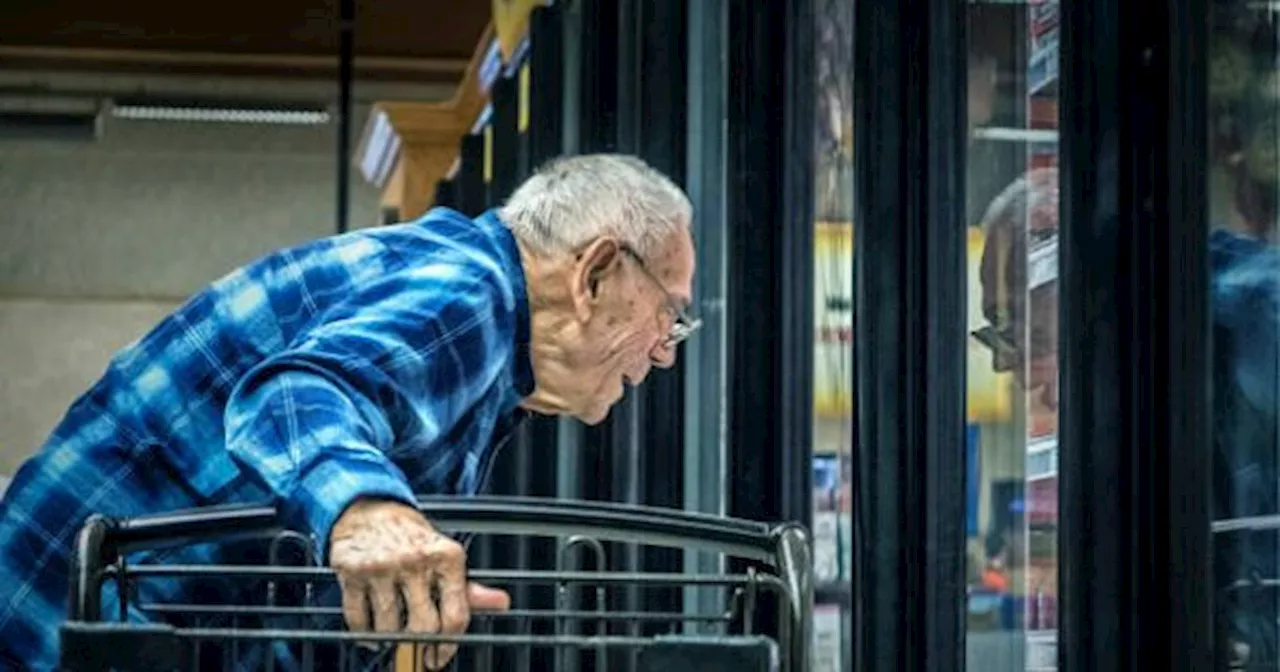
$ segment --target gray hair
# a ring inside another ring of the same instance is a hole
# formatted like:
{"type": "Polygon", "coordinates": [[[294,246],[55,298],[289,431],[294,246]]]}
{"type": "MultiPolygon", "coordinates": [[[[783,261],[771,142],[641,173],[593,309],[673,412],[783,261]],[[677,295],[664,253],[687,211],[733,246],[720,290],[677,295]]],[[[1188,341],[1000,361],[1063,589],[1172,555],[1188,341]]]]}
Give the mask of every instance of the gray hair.
{"type": "Polygon", "coordinates": [[[638,158],[617,154],[590,154],[555,159],[540,168],[516,190],[499,210],[499,216],[518,238],[539,253],[552,255],[568,253],[604,235],[615,236],[647,259],[675,233],[691,225],[692,206],[687,196],[673,181],[638,158]]]}

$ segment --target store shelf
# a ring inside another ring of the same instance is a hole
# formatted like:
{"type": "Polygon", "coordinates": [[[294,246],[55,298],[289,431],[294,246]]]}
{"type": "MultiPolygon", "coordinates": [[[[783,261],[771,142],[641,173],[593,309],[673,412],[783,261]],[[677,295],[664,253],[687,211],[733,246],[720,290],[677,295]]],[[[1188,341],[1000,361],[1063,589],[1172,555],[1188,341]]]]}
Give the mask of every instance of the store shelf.
{"type": "Polygon", "coordinates": [[[1056,84],[1059,74],[1057,47],[1057,39],[1054,35],[1052,49],[1044,49],[1035,53],[1032,58],[1028,73],[1028,85],[1030,95],[1037,95],[1047,91],[1052,85],[1056,84]]]}
{"type": "MultiPolygon", "coordinates": [[[[1058,564],[1057,545],[1043,540],[1056,538],[1059,488],[1058,480],[1059,452],[1056,411],[1041,407],[1033,409],[1028,405],[1029,437],[1026,444],[1025,519],[1027,542],[1022,590],[1027,600],[1025,646],[1025,671],[1030,672],[1051,672],[1058,668],[1056,578],[1058,564]]],[[[1058,88],[1060,52],[1060,4],[1053,0],[1029,3],[1026,124],[1031,131],[1045,136],[1058,133],[1058,88]]],[[[1027,253],[1027,288],[1031,301],[1057,300],[1035,290],[1051,285],[1058,280],[1058,245],[1056,236],[1031,246],[1027,253]]],[[[1057,165],[1059,148],[1056,142],[1029,143],[1027,157],[1029,171],[1057,165]]]]}
{"type": "Polygon", "coordinates": [[[812,624],[813,628],[811,670],[815,672],[834,672],[849,669],[846,664],[852,644],[850,636],[852,621],[850,609],[832,605],[820,605],[815,605],[812,624]]]}
{"type": "Polygon", "coordinates": [[[1060,15],[1058,2],[1038,2],[1030,4],[1030,30],[1031,54],[1028,65],[1028,85],[1029,95],[1033,96],[1046,92],[1057,82],[1059,74],[1060,15]]]}
{"type": "Polygon", "coordinates": [[[1057,669],[1057,630],[1042,630],[1040,631],[1028,631],[1026,637],[1027,648],[1026,667],[1027,672],[1050,672],[1057,669]]]}
{"type": "Polygon", "coordinates": [[[1050,436],[1031,440],[1027,445],[1026,478],[1028,482],[1043,480],[1057,477],[1058,471],[1058,441],[1056,436],[1050,436]]]}

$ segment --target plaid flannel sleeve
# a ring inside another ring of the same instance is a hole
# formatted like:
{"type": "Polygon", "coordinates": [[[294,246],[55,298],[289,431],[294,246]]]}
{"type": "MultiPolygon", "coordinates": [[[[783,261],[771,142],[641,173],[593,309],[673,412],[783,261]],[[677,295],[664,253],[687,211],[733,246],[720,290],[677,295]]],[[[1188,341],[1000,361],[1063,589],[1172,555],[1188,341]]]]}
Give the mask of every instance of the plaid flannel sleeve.
{"type": "Polygon", "coordinates": [[[413,491],[388,454],[400,449],[437,451],[426,460],[444,463],[449,447],[438,441],[500,374],[509,359],[513,333],[509,291],[491,272],[443,264],[407,269],[378,280],[323,315],[318,326],[307,331],[291,347],[261,363],[239,382],[225,410],[227,447],[239,464],[269,486],[288,521],[312,532],[322,559],[326,557],[329,531],[343,511],[357,498],[378,497],[413,503],[413,491]]]}

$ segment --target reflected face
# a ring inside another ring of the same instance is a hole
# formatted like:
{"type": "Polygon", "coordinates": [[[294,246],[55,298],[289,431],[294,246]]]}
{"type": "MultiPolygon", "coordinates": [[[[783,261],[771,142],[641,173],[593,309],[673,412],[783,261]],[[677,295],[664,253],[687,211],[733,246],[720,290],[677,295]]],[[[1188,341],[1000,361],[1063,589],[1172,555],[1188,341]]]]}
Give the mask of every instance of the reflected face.
{"type": "MultiPolygon", "coordinates": [[[[1052,410],[1058,407],[1058,380],[1059,362],[1057,354],[1058,326],[1056,282],[1031,293],[1031,324],[1029,328],[1019,320],[1002,327],[992,324],[975,332],[974,337],[992,351],[993,371],[1012,374],[1019,386],[1028,391],[1040,393],[1039,402],[1052,410]]],[[[984,284],[984,296],[989,291],[984,284]]]]}
{"type": "Polygon", "coordinates": [[[1027,390],[1040,392],[1040,401],[1052,410],[1058,407],[1058,384],[1059,360],[1057,351],[1058,333],[1058,302],[1056,282],[1031,293],[1031,323],[1027,336],[1028,341],[1025,350],[1027,354],[1026,366],[1015,369],[1015,375],[1027,390]]]}
{"type": "Polygon", "coordinates": [[[1056,169],[1039,169],[1017,181],[996,199],[987,215],[987,233],[981,266],[983,313],[990,324],[974,333],[975,338],[992,350],[994,371],[1012,373],[1021,387],[1039,394],[1038,400],[1052,410],[1058,406],[1058,302],[1056,280],[1057,230],[1059,201],[1056,169]]]}

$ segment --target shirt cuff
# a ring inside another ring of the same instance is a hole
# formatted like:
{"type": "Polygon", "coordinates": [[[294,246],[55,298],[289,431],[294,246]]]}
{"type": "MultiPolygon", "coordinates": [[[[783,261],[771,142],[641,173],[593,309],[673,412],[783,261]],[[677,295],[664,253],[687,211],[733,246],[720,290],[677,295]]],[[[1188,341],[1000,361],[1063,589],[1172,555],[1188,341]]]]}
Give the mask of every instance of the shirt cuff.
{"type": "Polygon", "coordinates": [[[304,476],[289,505],[285,515],[290,522],[298,523],[311,532],[318,558],[324,566],[328,564],[328,547],[331,530],[344,511],[357,499],[371,498],[396,501],[411,506],[416,506],[416,499],[403,474],[389,461],[373,459],[351,459],[331,458],[319,462],[304,476]]]}

